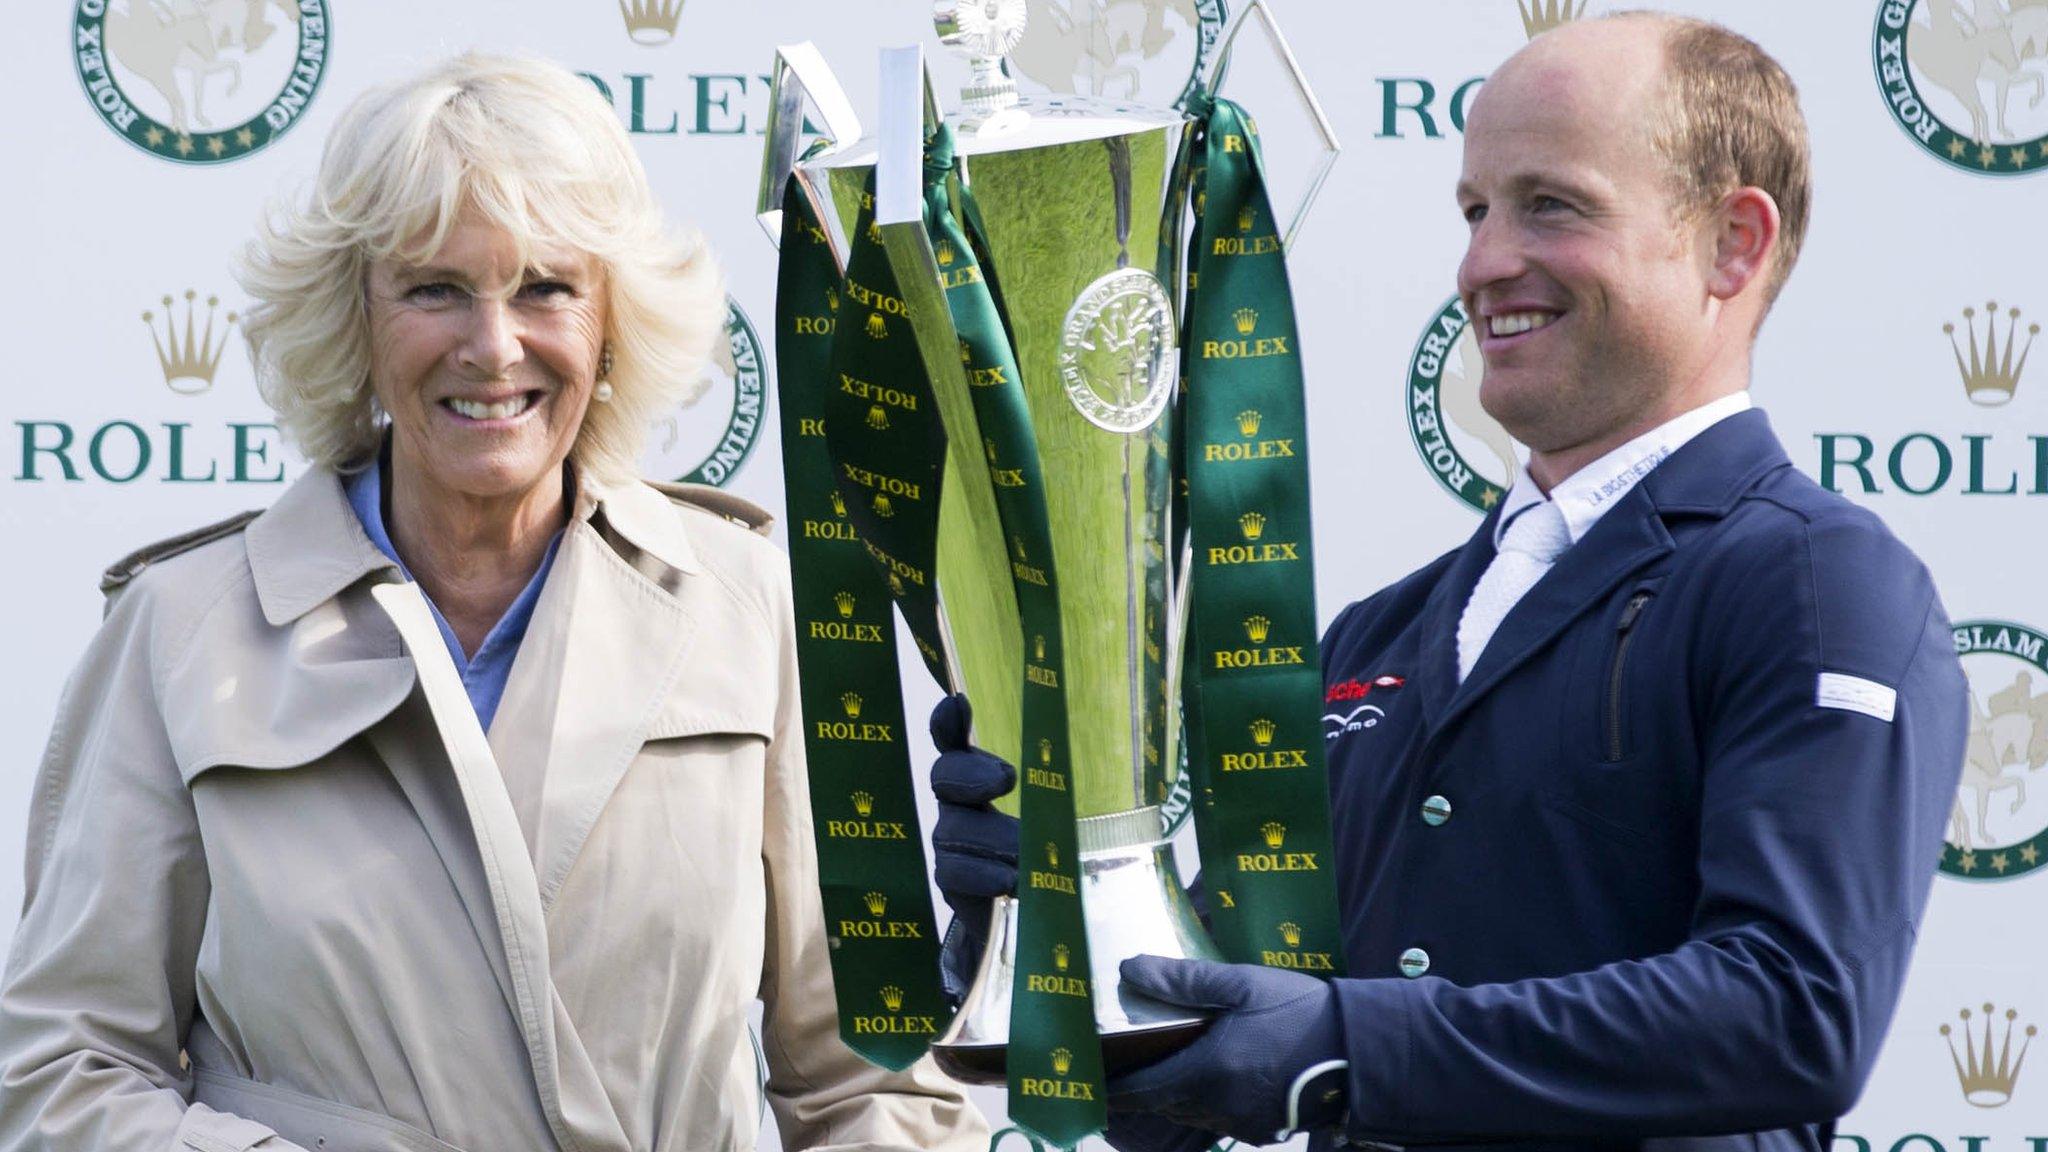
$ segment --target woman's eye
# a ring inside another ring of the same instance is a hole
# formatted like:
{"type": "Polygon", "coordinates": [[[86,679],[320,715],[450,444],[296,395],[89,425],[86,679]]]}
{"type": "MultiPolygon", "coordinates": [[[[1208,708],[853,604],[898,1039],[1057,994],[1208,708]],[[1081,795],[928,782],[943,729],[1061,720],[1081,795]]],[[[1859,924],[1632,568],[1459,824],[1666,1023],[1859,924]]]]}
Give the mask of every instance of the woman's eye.
{"type": "Polygon", "coordinates": [[[423,304],[442,304],[455,302],[461,295],[461,290],[443,281],[413,286],[405,294],[405,299],[411,302],[423,304]]]}
{"type": "Polygon", "coordinates": [[[531,299],[543,299],[568,298],[576,295],[575,289],[565,282],[554,280],[544,280],[526,283],[521,289],[521,295],[531,299]]]}

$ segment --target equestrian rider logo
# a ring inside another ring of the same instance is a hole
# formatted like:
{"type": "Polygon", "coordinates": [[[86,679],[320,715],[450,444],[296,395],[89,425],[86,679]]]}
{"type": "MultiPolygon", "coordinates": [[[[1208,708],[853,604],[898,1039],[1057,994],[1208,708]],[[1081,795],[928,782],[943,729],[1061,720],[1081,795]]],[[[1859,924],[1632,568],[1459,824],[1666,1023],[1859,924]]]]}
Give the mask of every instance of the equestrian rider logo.
{"type": "Polygon", "coordinates": [[[1953,624],[1954,641],[1970,681],[1971,713],[1961,783],[1949,825],[1939,870],[1945,875],[1975,881],[2000,881],[2027,874],[2048,862],[2048,788],[2040,787],[2037,775],[2048,763],[2048,636],[2033,628],[2005,621],[1977,620],[1953,624]]]}
{"type": "Polygon", "coordinates": [[[1874,63],[1878,84],[1896,122],[1923,150],[1951,166],[1983,175],[2016,176],[2048,170],[2048,35],[2048,0],[1923,0],[1883,0],[1878,5],[1873,38],[1874,63]]]}
{"type": "Polygon", "coordinates": [[[652,424],[644,467],[647,475],[671,477],[681,481],[726,486],[746,463],[758,441],[762,425],[767,374],[758,335],[736,300],[729,299],[723,340],[714,342],[711,358],[695,388],[680,407],[652,424]],[[697,405],[725,413],[723,421],[708,420],[700,410],[683,411],[697,405]]]}
{"type": "Polygon", "coordinates": [[[1027,18],[1023,40],[1006,57],[1020,79],[1053,92],[1178,105],[1193,90],[1226,24],[1226,0],[1026,0],[1027,18]]]}
{"type": "Polygon", "coordinates": [[[326,0],[75,0],[71,41],[75,68],[86,95],[103,121],[131,144],[158,158],[182,164],[209,164],[238,160],[263,149],[297,123],[320,86],[326,68],[330,31],[326,0]]]}
{"type": "Polygon", "coordinates": [[[1432,318],[1410,357],[1404,401],[1411,438],[1419,455],[1446,491],[1482,515],[1494,507],[1521,468],[1519,447],[1500,424],[1484,411],[1479,402],[1483,365],[1475,334],[1460,300],[1454,295],[1432,318]]]}

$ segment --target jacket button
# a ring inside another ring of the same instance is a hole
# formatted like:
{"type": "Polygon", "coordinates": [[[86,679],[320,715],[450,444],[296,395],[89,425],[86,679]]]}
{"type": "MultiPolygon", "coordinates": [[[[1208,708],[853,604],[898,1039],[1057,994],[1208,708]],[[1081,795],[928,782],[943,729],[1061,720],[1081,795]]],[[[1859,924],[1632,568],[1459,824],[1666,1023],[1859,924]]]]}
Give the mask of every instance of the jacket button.
{"type": "Polygon", "coordinates": [[[1441,795],[1432,795],[1425,800],[1421,807],[1421,817],[1428,826],[1436,827],[1444,824],[1451,818],[1452,806],[1448,799],[1441,795]]]}
{"type": "Polygon", "coordinates": [[[1419,948],[1410,948],[1403,952],[1399,959],[1399,967],[1404,976],[1410,978],[1420,977],[1428,971],[1431,961],[1427,952],[1419,948]]]}

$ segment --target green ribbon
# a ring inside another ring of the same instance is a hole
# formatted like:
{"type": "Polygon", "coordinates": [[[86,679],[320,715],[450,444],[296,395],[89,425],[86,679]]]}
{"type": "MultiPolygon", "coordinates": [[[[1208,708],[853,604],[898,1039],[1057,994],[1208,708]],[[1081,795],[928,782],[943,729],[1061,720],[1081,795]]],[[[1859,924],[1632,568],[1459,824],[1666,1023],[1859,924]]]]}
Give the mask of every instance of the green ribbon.
{"type": "Polygon", "coordinates": [[[1190,255],[1184,336],[1186,521],[1192,547],[1184,696],[1199,848],[1213,903],[1210,928],[1221,950],[1233,960],[1332,975],[1343,970],[1321,721],[1322,686],[1314,598],[1304,384],[1284,253],[1261,168],[1255,124],[1231,101],[1192,99],[1203,159],[1194,181],[1195,241],[1190,255]]]}
{"type": "Polygon", "coordinates": [[[949,1014],[938,976],[939,950],[906,740],[889,586],[854,529],[854,508],[836,487],[826,432],[832,342],[840,317],[860,315],[842,302],[843,288],[823,229],[793,181],[784,200],[776,321],[785,492],[807,757],[822,898],[843,1041],[867,1060],[898,1070],[920,1057],[949,1014]]]}
{"type": "Polygon", "coordinates": [[[1106,1121],[1104,1076],[1094,1014],[1085,924],[1080,896],[1057,579],[1040,457],[1013,346],[983,255],[985,234],[969,188],[955,179],[954,145],[950,129],[941,124],[926,148],[924,223],[937,257],[1005,539],[1011,542],[1010,568],[1025,644],[1021,716],[1019,918],[1007,1071],[1010,1116],[1030,1132],[1065,1147],[1101,1130],[1106,1121]],[[952,210],[956,192],[965,226],[952,210]]]}

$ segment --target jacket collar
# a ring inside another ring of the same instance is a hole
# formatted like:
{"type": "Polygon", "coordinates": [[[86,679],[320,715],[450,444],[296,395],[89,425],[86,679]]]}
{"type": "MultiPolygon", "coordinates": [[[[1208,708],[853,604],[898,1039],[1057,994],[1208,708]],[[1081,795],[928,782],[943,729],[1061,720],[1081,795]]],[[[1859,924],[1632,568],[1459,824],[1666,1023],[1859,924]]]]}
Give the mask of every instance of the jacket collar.
{"type": "MultiPolygon", "coordinates": [[[[251,522],[244,536],[259,601],[266,620],[273,626],[286,626],[370,574],[397,569],[367,536],[348,501],[340,475],[329,468],[315,468],[293,483],[271,508],[251,522]]],[[[578,470],[572,512],[574,520],[601,522],[639,549],[682,573],[695,574],[703,571],[682,521],[659,491],[636,481],[609,485],[578,470]]]]}

